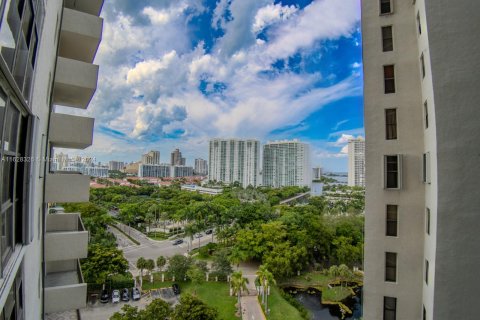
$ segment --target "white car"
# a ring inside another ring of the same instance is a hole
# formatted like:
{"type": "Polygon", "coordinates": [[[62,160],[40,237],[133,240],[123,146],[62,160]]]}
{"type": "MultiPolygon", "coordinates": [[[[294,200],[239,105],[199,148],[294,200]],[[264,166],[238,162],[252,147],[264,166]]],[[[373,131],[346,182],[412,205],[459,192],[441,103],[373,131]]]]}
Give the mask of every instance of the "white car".
{"type": "Polygon", "coordinates": [[[196,239],[201,238],[203,237],[203,234],[201,233],[197,233],[196,235],[195,233],[195,238],[198,238],[196,239]]]}
{"type": "Polygon", "coordinates": [[[120,291],[118,290],[113,290],[112,295],[112,303],[119,303],[120,301],[120,291]]]}

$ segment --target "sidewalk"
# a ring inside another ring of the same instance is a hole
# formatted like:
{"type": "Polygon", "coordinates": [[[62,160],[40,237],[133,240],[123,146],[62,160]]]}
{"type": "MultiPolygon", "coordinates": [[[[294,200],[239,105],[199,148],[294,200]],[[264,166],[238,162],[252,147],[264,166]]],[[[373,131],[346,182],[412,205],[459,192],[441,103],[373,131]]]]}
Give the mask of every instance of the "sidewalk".
{"type": "Polygon", "coordinates": [[[242,320],[266,320],[265,316],[258,300],[257,291],[255,285],[256,273],[258,269],[258,265],[251,263],[241,263],[238,270],[241,270],[244,277],[248,279],[249,283],[248,283],[247,287],[249,291],[248,295],[244,295],[240,298],[242,309],[242,320]]]}

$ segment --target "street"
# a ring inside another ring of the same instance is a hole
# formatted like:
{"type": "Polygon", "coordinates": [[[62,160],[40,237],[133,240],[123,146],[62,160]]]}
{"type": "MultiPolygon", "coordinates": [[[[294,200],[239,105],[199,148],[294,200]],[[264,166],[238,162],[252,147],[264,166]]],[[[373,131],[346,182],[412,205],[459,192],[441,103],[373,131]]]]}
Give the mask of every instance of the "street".
{"type": "MultiPolygon", "coordinates": [[[[184,254],[188,252],[188,242],[191,240],[187,237],[183,238],[184,243],[177,245],[172,245],[171,241],[169,240],[158,241],[149,239],[147,236],[135,229],[121,223],[117,223],[117,227],[123,230],[133,238],[141,244],[137,245],[115,228],[109,226],[109,231],[113,233],[116,237],[118,246],[124,253],[125,258],[128,260],[130,267],[130,271],[135,275],[139,274],[136,265],[138,258],[142,257],[146,259],[152,259],[155,261],[160,256],[170,257],[176,254],[184,254]]],[[[199,245],[202,246],[212,242],[212,235],[205,235],[199,239],[193,239],[193,248],[198,248],[199,245]]]]}

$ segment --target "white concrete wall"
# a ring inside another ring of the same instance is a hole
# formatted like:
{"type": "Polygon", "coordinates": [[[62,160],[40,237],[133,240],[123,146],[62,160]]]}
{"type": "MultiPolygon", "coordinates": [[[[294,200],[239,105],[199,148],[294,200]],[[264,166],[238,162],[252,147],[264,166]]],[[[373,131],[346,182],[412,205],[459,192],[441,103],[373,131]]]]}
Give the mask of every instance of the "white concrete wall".
{"type": "Polygon", "coordinates": [[[421,181],[423,144],[422,105],[414,8],[411,1],[394,1],[394,14],[379,16],[379,0],[363,0],[362,5],[362,21],[364,70],[365,78],[364,82],[366,149],[366,190],[365,255],[364,319],[383,319],[383,296],[397,297],[397,320],[406,320],[421,319],[423,264],[424,214],[424,187],[421,181]],[[400,190],[384,190],[384,155],[403,154],[402,176],[403,184],[400,190]],[[386,204],[398,205],[398,237],[386,237],[386,204]],[[385,110],[389,108],[397,108],[397,140],[385,140],[385,110]],[[385,252],[394,252],[398,253],[397,272],[397,281],[393,283],[385,282],[385,252]],[[384,94],[383,65],[395,64],[396,94],[384,94]],[[394,50],[390,52],[382,52],[381,26],[393,25],[394,50]]]}
{"type": "MultiPolygon", "coordinates": [[[[37,56],[37,61],[32,96],[32,113],[39,117],[38,130],[35,143],[36,145],[36,155],[40,157],[44,157],[46,144],[45,137],[47,130],[49,109],[48,105],[51,87],[48,83],[53,81],[53,77],[57,43],[55,30],[59,30],[62,1],[58,0],[50,0],[45,1],[46,7],[46,15],[44,21],[44,26],[37,56]]],[[[42,319],[42,298],[43,294],[42,271],[42,232],[43,220],[42,216],[43,204],[44,162],[36,162],[35,165],[34,175],[32,179],[35,191],[34,196],[34,202],[32,206],[34,236],[33,241],[26,249],[23,266],[24,270],[24,291],[25,299],[24,303],[25,311],[25,319],[42,319]]]]}

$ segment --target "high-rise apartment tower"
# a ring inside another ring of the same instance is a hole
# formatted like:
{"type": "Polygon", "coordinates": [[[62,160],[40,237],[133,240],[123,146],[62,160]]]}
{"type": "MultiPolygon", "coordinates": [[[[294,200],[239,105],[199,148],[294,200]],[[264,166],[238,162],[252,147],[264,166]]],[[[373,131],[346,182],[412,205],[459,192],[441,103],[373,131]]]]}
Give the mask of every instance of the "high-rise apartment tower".
{"type": "Polygon", "coordinates": [[[209,143],[209,180],[223,182],[228,184],[238,182],[244,187],[247,187],[248,185],[257,186],[259,182],[258,180],[260,161],[260,144],[258,140],[221,139],[212,139],[209,143]]]}
{"type": "Polygon", "coordinates": [[[348,142],[348,186],[358,186],[365,187],[365,140],[361,137],[359,137],[355,139],[350,139],[348,142]]]}
{"type": "Polygon", "coordinates": [[[277,188],[285,186],[311,186],[312,178],[312,174],[310,148],[308,144],[300,142],[296,140],[290,141],[282,141],[268,142],[263,149],[263,185],[277,188]]]}
{"type": "Polygon", "coordinates": [[[480,0],[451,1],[445,0],[362,0],[362,16],[366,149],[366,174],[364,319],[429,320],[478,319],[477,299],[479,286],[480,244],[478,237],[480,199],[478,190],[480,143],[480,97],[478,67],[480,63],[480,0]]]}

